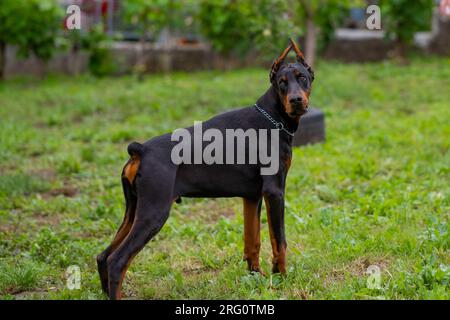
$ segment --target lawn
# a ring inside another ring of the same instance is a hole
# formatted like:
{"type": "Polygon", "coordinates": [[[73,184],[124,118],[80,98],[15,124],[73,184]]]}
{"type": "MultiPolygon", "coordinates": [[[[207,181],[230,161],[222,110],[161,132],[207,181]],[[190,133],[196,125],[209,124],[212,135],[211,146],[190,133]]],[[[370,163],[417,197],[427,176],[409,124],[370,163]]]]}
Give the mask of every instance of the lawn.
{"type": "MultiPolygon", "coordinates": [[[[327,139],[325,143],[295,149],[286,192],[286,220],[288,272],[287,277],[251,275],[247,271],[243,257],[243,218],[240,199],[186,199],[173,206],[170,218],[162,230],[133,261],[124,283],[124,296],[128,298],[151,299],[217,299],[450,299],[450,238],[449,227],[450,205],[450,138],[450,60],[441,58],[414,58],[410,66],[398,66],[392,63],[349,65],[320,61],[316,69],[316,79],[312,95],[312,105],[319,107],[326,113],[327,139]],[[381,281],[378,289],[367,285],[367,268],[372,264],[381,269],[381,281]]],[[[151,137],[193,124],[194,120],[203,120],[230,108],[253,104],[268,86],[268,71],[260,68],[226,72],[215,71],[187,74],[151,75],[141,82],[132,77],[94,79],[88,76],[74,77],[50,77],[46,79],[16,79],[0,84],[0,299],[104,299],[96,270],[95,256],[109,244],[123,217],[124,205],[119,173],[127,160],[126,145],[132,141],[145,141],[151,137]],[[81,271],[81,289],[69,290],[66,286],[66,267],[77,264],[81,271]]],[[[262,267],[269,275],[271,254],[266,214],[262,209],[262,267]]]]}

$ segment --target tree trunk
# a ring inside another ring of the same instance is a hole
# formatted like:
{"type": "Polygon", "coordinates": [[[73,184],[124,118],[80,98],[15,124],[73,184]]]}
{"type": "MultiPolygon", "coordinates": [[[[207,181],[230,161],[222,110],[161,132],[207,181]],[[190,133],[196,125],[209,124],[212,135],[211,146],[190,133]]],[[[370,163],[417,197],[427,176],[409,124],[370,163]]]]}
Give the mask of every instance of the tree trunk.
{"type": "Polygon", "coordinates": [[[67,64],[68,70],[70,75],[78,76],[81,72],[81,49],[79,43],[77,43],[77,42],[73,44],[69,53],[67,64]]]}
{"type": "Polygon", "coordinates": [[[160,66],[163,72],[166,73],[171,71],[172,69],[172,55],[171,32],[169,28],[164,28],[160,34],[159,44],[160,50],[161,48],[162,53],[159,60],[160,66]]]}
{"type": "Polygon", "coordinates": [[[317,44],[317,28],[311,16],[308,15],[306,21],[306,29],[305,47],[306,45],[305,56],[306,62],[312,67],[314,66],[316,58],[317,44]]]}
{"type": "Polygon", "coordinates": [[[4,75],[6,64],[6,43],[2,42],[0,42],[0,80],[2,80],[4,79],[4,75]]]}
{"type": "Polygon", "coordinates": [[[313,68],[316,58],[317,45],[318,33],[318,29],[314,22],[314,14],[309,2],[308,1],[300,0],[300,3],[304,9],[306,14],[306,26],[305,47],[306,45],[305,54],[305,58],[307,63],[313,68]]]}
{"type": "Polygon", "coordinates": [[[408,56],[407,55],[407,51],[408,47],[407,40],[402,37],[400,30],[404,30],[404,29],[409,27],[407,24],[402,21],[398,21],[395,26],[394,28],[398,31],[395,38],[394,43],[394,47],[392,51],[392,55],[394,59],[397,63],[401,65],[405,65],[409,64],[408,56]]]}
{"type": "Polygon", "coordinates": [[[144,79],[144,75],[147,70],[147,62],[145,50],[146,50],[146,39],[148,27],[148,21],[147,19],[148,11],[144,11],[141,16],[140,20],[142,24],[142,32],[139,41],[139,45],[136,64],[134,68],[134,71],[137,75],[138,81],[143,81],[144,79]]]}
{"type": "Polygon", "coordinates": [[[395,40],[394,49],[394,60],[395,60],[401,65],[407,65],[409,64],[409,60],[407,54],[407,47],[406,43],[402,40],[401,39],[397,39],[395,40]]]}
{"type": "Polygon", "coordinates": [[[144,31],[140,38],[137,58],[137,62],[135,68],[135,72],[137,73],[139,81],[143,81],[144,77],[144,74],[146,70],[145,48],[146,40],[146,32],[144,31]]]}

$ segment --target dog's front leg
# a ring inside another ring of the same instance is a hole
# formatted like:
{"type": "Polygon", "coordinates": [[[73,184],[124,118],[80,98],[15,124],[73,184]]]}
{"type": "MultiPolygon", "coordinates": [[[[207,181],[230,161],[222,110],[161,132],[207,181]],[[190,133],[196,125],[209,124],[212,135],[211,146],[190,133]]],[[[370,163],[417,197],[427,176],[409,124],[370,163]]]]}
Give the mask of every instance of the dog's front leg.
{"type": "Polygon", "coordinates": [[[244,260],[247,261],[249,270],[256,272],[261,272],[259,262],[259,255],[261,243],[260,240],[260,216],[262,199],[251,199],[243,198],[244,208],[244,260]]]}
{"type": "Polygon", "coordinates": [[[286,247],[287,247],[285,235],[284,216],[284,192],[277,190],[272,190],[264,193],[264,198],[266,206],[269,229],[273,254],[273,260],[272,273],[280,273],[284,274],[286,271],[286,247]]]}

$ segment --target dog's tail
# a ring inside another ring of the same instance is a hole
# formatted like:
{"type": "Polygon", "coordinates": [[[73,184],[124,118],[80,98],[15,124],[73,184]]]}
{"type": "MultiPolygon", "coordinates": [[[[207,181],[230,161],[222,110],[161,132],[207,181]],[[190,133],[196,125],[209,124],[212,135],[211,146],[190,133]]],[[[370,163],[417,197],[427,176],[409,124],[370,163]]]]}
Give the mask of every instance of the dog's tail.
{"type": "Polygon", "coordinates": [[[140,158],[142,155],[144,150],[144,146],[141,144],[137,142],[131,142],[133,143],[129,144],[127,150],[130,156],[132,157],[135,155],[139,156],[140,158]]]}
{"type": "Polygon", "coordinates": [[[128,146],[127,150],[130,156],[130,158],[123,168],[121,177],[123,190],[125,198],[126,204],[126,216],[125,220],[132,223],[135,214],[137,203],[137,195],[135,185],[134,183],[137,175],[139,174],[139,170],[142,156],[144,151],[144,147],[141,143],[133,142],[128,146]]]}
{"type": "Polygon", "coordinates": [[[122,179],[126,179],[132,186],[138,173],[141,161],[142,156],[144,151],[144,146],[137,142],[133,142],[128,146],[127,150],[130,156],[130,158],[127,163],[124,167],[122,173],[122,179]]]}

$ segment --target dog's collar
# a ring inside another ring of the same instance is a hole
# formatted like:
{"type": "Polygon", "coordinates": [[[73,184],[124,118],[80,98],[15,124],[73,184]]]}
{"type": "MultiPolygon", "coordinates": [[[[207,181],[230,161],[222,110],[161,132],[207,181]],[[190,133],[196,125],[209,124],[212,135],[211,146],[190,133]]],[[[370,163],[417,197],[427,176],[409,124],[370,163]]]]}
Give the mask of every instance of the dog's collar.
{"type": "Polygon", "coordinates": [[[293,137],[295,133],[293,133],[287,130],[282,122],[278,122],[271,116],[262,108],[260,107],[255,103],[254,105],[257,110],[269,120],[273,123],[278,130],[282,130],[283,131],[292,137],[293,137]]]}

